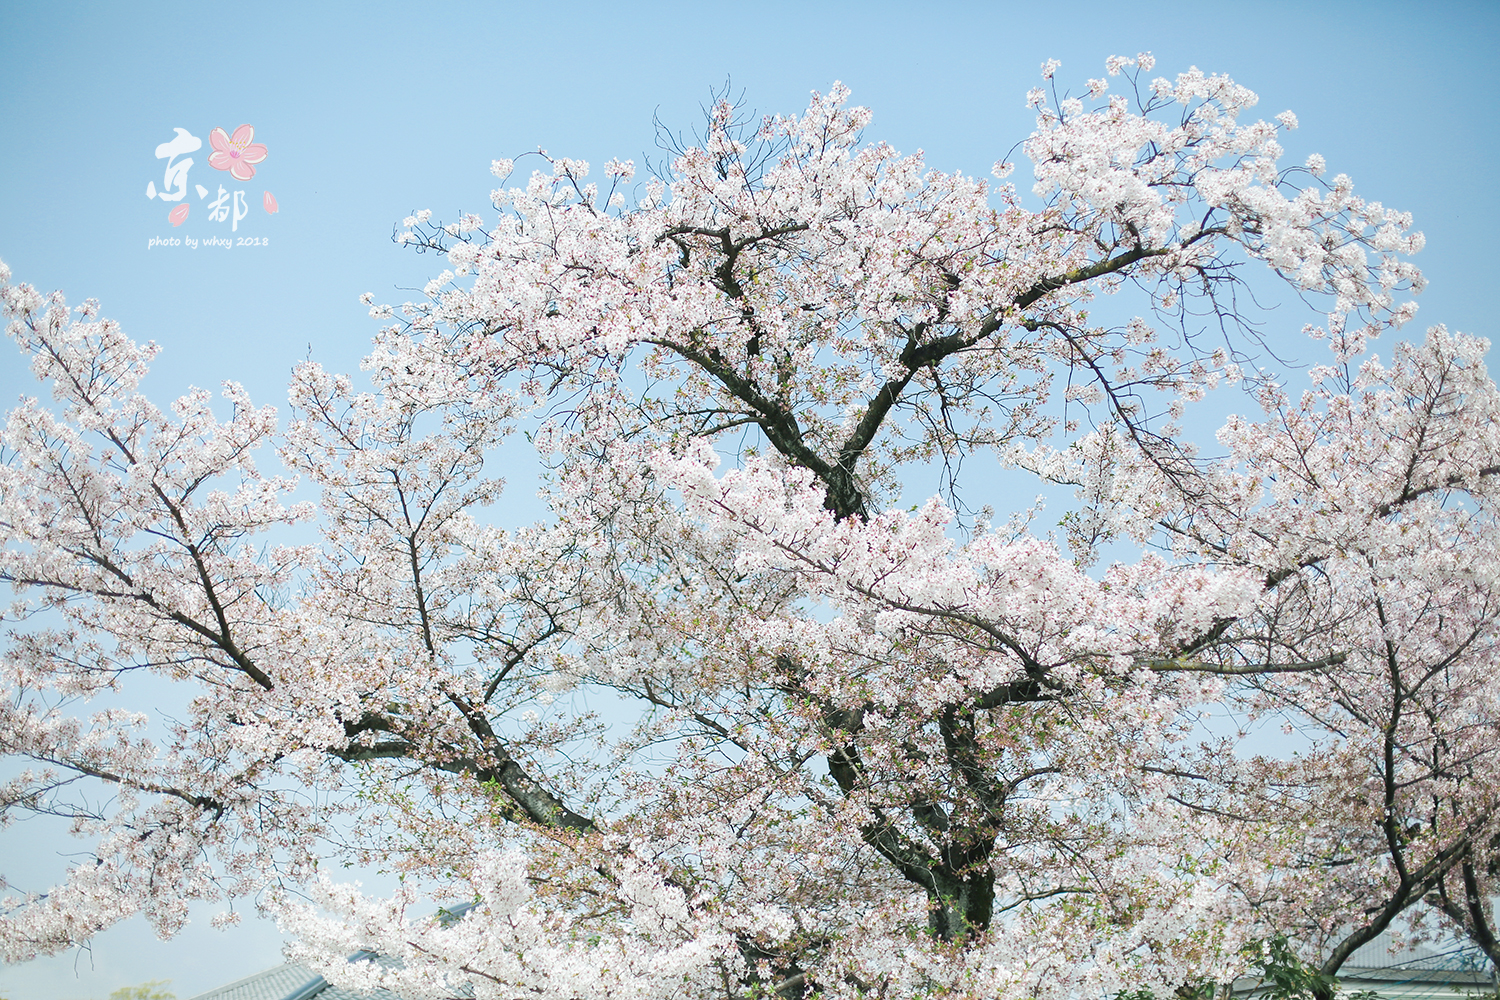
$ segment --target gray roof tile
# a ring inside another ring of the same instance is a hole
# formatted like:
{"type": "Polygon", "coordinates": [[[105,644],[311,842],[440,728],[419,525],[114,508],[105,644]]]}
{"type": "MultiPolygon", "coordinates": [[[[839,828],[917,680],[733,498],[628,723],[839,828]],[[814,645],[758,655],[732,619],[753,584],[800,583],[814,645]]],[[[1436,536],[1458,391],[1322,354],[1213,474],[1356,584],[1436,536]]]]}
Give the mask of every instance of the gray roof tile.
{"type": "Polygon", "coordinates": [[[189,1000],[283,1000],[299,991],[317,977],[309,968],[295,963],[284,963],[279,966],[268,969],[245,978],[198,995],[189,1000]]]}

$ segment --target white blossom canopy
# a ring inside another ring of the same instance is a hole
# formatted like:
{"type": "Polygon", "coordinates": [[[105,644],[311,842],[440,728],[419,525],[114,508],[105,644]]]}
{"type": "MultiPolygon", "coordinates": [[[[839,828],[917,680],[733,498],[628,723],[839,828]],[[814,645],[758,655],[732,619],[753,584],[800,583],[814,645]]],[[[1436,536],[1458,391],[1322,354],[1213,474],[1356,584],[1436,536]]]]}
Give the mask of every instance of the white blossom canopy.
{"type": "Polygon", "coordinates": [[[12,584],[0,745],[24,767],[0,789],[0,815],[59,813],[93,846],[60,886],[0,903],[0,952],[8,961],[63,949],[138,911],[171,933],[191,900],[259,896],[301,939],[294,953],[334,981],[424,997],[890,996],[1051,997],[1194,989],[1244,972],[1256,942],[1289,935],[1324,976],[1401,917],[1457,927],[1494,957],[1497,780],[1495,471],[1500,470],[1500,398],[1482,363],[1488,343],[1437,328],[1378,361],[1369,343],[1414,315],[1411,218],[1360,197],[1317,158],[1285,168],[1277,138],[1297,120],[1241,122],[1256,95],[1197,69],[1166,80],[1147,55],[1112,59],[1080,98],[1035,89],[1036,129],[1024,143],[1037,208],[1012,186],[936,171],[862,135],[871,117],[837,85],[800,115],[747,124],[720,101],[700,140],[635,189],[633,163],[609,161],[604,192],[569,158],[493,194],[498,219],[409,217],[399,239],[446,260],[419,302],[370,310],[387,320],[366,363],[370,392],[309,362],[295,368],[286,420],[226,383],[220,413],[199,389],[162,410],[136,391],[154,353],[84,306],[0,278],[9,329],[54,397],[12,411],[0,447],[0,578],[12,584]],[[1247,268],[1257,264],[1325,312],[1309,331],[1330,353],[1297,396],[1258,366],[1247,268]],[[958,490],[981,459],[1076,490],[1060,539],[1033,527],[1036,510],[968,510],[958,490]],[[1305,728],[1308,748],[1290,761],[1241,753],[1233,738],[1205,739],[1201,714],[1224,705],[1305,728]],[[505,527],[496,465],[518,429],[546,465],[546,521],[505,527]],[[316,871],[331,850],[411,876],[396,899],[372,900],[316,871]],[[187,716],[158,724],[118,707],[145,670],[194,689],[187,716]],[[1214,441],[1182,430],[1194,403],[1234,385],[1248,392],[1214,441]],[[640,707],[633,725],[609,725],[577,706],[602,687],[640,707]],[[457,921],[418,921],[434,897],[475,903],[457,921]],[[903,508],[900,490],[935,468],[939,495],[903,508]],[[402,959],[400,966],[344,962],[358,948],[402,959]],[[261,474],[256,452],[274,452],[288,476],[261,474]],[[291,503],[296,476],[319,491],[317,503],[291,503]]]}

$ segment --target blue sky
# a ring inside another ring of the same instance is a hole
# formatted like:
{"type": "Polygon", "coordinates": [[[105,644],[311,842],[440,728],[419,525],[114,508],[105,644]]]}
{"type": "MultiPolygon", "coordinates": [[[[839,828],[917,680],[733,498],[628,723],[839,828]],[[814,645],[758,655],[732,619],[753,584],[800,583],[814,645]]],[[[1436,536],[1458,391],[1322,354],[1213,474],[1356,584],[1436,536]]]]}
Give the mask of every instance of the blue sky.
{"type": "MultiPolygon", "coordinates": [[[[133,336],[164,347],[145,390],[161,399],[231,378],[244,382],[259,402],[280,402],[290,365],[309,355],[341,370],[355,367],[375,327],[356,297],[368,289],[382,302],[411,298],[440,264],[392,245],[392,225],[418,207],[450,220],[461,211],[488,212],[489,161],[538,148],[591,161],[656,155],[652,117],[688,132],[713,89],[728,81],[759,112],[800,112],[809,92],[842,80],[876,114],[868,133],[906,151],[924,148],[930,167],[983,174],[1032,128],[1023,100],[1045,58],[1062,60],[1059,82],[1080,88],[1111,53],[1155,52],[1157,74],[1170,76],[1193,65],[1232,76],[1261,95],[1260,114],[1294,109],[1302,125],[1287,143],[1291,161],[1319,151],[1366,196],[1412,212],[1429,242],[1418,260],[1431,281],[1415,328],[1436,322],[1494,338],[1491,229],[1500,207],[1495,180],[1500,5],[1492,3],[1242,2],[1233,4],[1017,3],[817,3],[448,3],[432,12],[403,4],[90,5],[6,1],[0,10],[0,251],[18,280],[100,303],[133,336]],[[177,230],[166,220],[171,204],[146,199],[147,181],[163,187],[165,163],[153,153],[180,126],[204,141],[188,177],[189,219],[177,230]],[[208,166],[209,131],[251,123],[269,155],[243,184],[208,166]],[[245,192],[246,217],[215,223],[207,210],[221,186],[245,192]],[[266,245],[148,247],[151,237],[265,239],[266,245]],[[263,211],[262,191],[274,193],[278,214],[263,211]]],[[[223,934],[206,928],[206,915],[172,942],[157,942],[138,920],[102,935],[91,951],[0,970],[0,996],[100,999],[117,986],[168,977],[183,998],[278,962],[279,936],[262,921],[223,934]]],[[[58,848],[22,831],[0,838],[0,870],[13,879],[57,865],[58,848]]],[[[34,391],[17,354],[0,363],[0,397],[34,391]]]]}

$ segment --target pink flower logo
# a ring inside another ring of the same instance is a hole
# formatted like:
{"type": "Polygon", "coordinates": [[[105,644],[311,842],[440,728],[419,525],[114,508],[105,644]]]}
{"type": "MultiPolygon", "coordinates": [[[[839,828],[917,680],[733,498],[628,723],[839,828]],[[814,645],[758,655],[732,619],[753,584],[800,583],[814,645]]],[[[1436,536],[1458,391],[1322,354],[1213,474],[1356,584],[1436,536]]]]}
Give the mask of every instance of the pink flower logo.
{"type": "Polygon", "coordinates": [[[266,145],[251,142],[255,132],[250,124],[241,124],[230,137],[222,128],[214,128],[209,137],[214,151],[209,158],[209,164],[216,169],[229,172],[235,180],[246,181],[252,178],[255,172],[254,165],[263,161],[267,155],[266,145]]]}
{"type": "Polygon", "coordinates": [[[189,205],[186,203],[182,203],[173,208],[169,214],[168,219],[174,228],[182,225],[189,213],[189,205]]]}

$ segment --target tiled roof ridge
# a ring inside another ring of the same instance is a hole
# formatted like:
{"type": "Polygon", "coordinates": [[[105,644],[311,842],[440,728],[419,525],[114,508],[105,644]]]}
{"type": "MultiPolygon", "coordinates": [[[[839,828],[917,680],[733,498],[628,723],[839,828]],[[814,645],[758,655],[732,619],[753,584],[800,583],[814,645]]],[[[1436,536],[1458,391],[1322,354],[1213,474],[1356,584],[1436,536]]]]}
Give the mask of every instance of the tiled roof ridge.
{"type": "Polygon", "coordinates": [[[238,980],[196,995],[188,1000],[288,1000],[293,996],[304,995],[303,990],[315,978],[321,982],[322,978],[300,963],[284,962],[238,980]],[[295,979],[295,989],[289,994],[284,983],[271,993],[272,984],[278,979],[291,978],[282,975],[289,972],[301,973],[295,979]]]}
{"type": "MultiPolygon", "coordinates": [[[[188,1000],[313,1000],[332,986],[324,977],[299,963],[285,962],[281,965],[269,968],[234,982],[197,995],[188,1000]],[[291,970],[301,971],[288,993],[285,983],[272,990],[271,984],[291,970]]],[[[440,908],[433,916],[446,927],[462,918],[475,904],[470,901],[450,907],[440,908]]],[[[348,957],[349,963],[380,957],[374,951],[360,950],[348,957]]]]}

